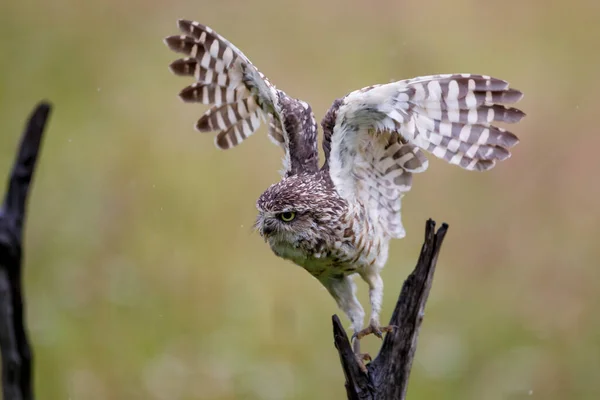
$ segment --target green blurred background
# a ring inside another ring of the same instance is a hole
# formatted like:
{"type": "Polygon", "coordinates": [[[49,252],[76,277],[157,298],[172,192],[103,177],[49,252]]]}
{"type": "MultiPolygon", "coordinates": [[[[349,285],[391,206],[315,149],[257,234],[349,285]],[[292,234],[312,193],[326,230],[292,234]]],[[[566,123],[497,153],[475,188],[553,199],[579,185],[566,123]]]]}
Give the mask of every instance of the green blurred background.
{"type": "MultiPolygon", "coordinates": [[[[192,127],[204,108],[179,102],[177,94],[189,81],[171,75],[166,67],[175,57],[162,43],[163,37],[176,33],[177,18],[194,19],[211,26],[234,43],[280,88],[311,103],[319,120],[335,97],[370,84],[428,74],[455,72],[483,73],[506,79],[526,94],[520,106],[529,116],[513,129],[522,139],[509,161],[484,174],[466,172],[433,158],[428,172],[417,178],[403,205],[407,239],[392,242],[390,259],[383,274],[386,286],[383,320],[388,320],[403,280],[413,267],[421,245],[425,219],[429,217],[451,224],[428,305],[409,388],[409,399],[600,399],[600,230],[599,133],[597,122],[600,109],[600,7],[597,1],[356,1],[129,1],[24,0],[0,2],[0,172],[7,175],[25,118],[38,100],[49,99],[54,106],[30,202],[26,234],[27,318],[35,349],[37,397],[47,399],[344,399],[343,376],[331,336],[331,315],[339,312],[327,292],[307,272],[274,256],[258,235],[251,232],[257,196],[279,177],[280,150],[269,143],[264,128],[242,146],[226,153],[214,148],[212,136],[196,133],[192,127]]],[[[377,338],[368,338],[365,346],[374,356],[379,346],[377,338]]],[[[359,284],[361,300],[366,300],[365,284],[359,284]]]]}

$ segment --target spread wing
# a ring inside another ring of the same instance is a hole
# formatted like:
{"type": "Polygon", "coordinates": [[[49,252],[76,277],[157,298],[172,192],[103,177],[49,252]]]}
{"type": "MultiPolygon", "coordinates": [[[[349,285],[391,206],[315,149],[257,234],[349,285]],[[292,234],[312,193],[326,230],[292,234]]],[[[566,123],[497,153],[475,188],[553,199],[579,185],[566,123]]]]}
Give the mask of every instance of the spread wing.
{"type": "Polygon", "coordinates": [[[390,237],[404,237],[404,231],[399,214],[401,197],[411,188],[412,174],[424,171],[429,165],[423,149],[448,162],[469,170],[487,170],[510,156],[509,149],[519,141],[510,131],[494,126],[496,122],[517,123],[525,114],[519,110],[501,105],[515,103],[522,98],[522,93],[509,87],[507,82],[487,76],[464,74],[453,74],[422,77],[363,88],[335,101],[323,120],[325,165],[339,194],[351,203],[362,202],[369,211],[371,220],[378,221],[390,237]]]}
{"type": "Polygon", "coordinates": [[[178,25],[183,35],[169,36],[164,41],[171,50],[188,56],[171,63],[170,68],[173,73],[180,76],[193,76],[196,82],[182,90],[179,95],[184,102],[197,102],[211,106],[196,123],[196,129],[202,132],[218,132],[214,142],[219,149],[229,149],[238,145],[255,132],[264,121],[268,120],[270,139],[285,150],[284,168],[289,169],[289,148],[287,135],[282,126],[278,104],[280,96],[286,96],[283,92],[277,90],[237,47],[208,27],[196,22],[185,20],[179,20],[178,25]]]}

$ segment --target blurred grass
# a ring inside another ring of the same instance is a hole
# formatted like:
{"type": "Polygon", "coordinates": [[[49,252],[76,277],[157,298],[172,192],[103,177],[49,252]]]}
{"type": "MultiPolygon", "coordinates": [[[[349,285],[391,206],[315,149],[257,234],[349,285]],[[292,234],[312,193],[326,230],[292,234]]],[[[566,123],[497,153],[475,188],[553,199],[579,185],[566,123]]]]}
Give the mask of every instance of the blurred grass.
{"type": "MultiPolygon", "coordinates": [[[[305,271],[277,258],[251,229],[257,196],[279,177],[280,155],[262,131],[238,149],[225,153],[214,149],[211,137],[196,134],[191,127],[203,109],[180,103],[175,94],[187,83],[169,74],[167,67],[173,56],[160,41],[175,31],[175,19],[185,17],[207,23],[240,47],[271,80],[292,95],[310,101],[319,119],[334,99],[367,84],[441,72],[487,73],[507,80],[527,94],[521,106],[529,116],[514,129],[522,139],[511,160],[486,174],[470,174],[432,159],[430,170],[417,180],[403,207],[408,238],[393,243],[385,274],[386,294],[383,319],[389,318],[402,282],[416,260],[426,217],[451,224],[428,307],[411,380],[410,399],[600,399],[600,295],[598,201],[600,195],[597,122],[600,56],[600,8],[595,1],[413,1],[279,3],[271,1],[87,2],[26,0],[0,3],[0,171],[8,171],[25,117],[36,102],[45,97],[55,104],[31,200],[27,230],[25,283],[28,299],[28,319],[36,354],[36,387],[39,398],[58,399],[343,399],[343,377],[331,339],[330,316],[338,311],[329,295],[305,271]]],[[[365,346],[374,354],[379,344],[370,338],[365,346]]]]}

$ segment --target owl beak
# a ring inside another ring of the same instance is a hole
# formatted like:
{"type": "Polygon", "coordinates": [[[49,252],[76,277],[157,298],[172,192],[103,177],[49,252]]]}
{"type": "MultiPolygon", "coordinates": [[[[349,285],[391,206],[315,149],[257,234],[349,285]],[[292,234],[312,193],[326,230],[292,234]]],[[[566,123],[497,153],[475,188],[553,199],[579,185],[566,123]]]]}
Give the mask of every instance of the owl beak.
{"type": "Polygon", "coordinates": [[[265,224],[262,229],[262,236],[266,238],[265,239],[272,234],[275,230],[274,226],[267,224],[265,224]]]}
{"type": "Polygon", "coordinates": [[[263,223],[261,229],[261,235],[265,240],[266,241],[270,235],[272,235],[276,230],[277,229],[275,221],[269,218],[268,218],[263,221],[263,223]]]}

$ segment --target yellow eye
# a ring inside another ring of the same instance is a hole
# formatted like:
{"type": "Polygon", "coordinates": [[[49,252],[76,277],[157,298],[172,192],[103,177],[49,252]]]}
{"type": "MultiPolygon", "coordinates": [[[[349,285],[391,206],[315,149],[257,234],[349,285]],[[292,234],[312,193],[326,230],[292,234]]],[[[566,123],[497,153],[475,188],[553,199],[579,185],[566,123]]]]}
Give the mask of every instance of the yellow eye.
{"type": "Polygon", "coordinates": [[[296,214],[295,212],[284,212],[280,214],[279,215],[280,219],[285,222],[289,222],[293,220],[295,218],[296,214]]]}

